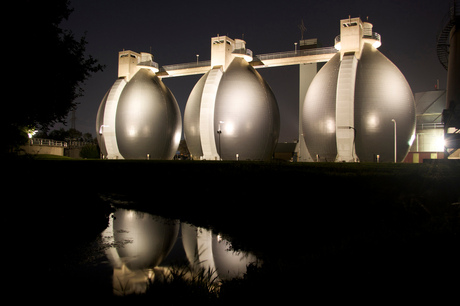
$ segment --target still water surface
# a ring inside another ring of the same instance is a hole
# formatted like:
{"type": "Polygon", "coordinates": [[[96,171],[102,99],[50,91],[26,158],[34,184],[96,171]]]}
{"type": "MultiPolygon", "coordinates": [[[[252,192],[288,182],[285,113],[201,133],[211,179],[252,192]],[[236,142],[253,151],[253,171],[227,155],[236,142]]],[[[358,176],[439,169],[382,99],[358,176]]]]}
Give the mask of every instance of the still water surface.
{"type": "Polygon", "coordinates": [[[203,269],[212,274],[212,279],[216,281],[240,277],[246,272],[247,265],[257,262],[257,258],[249,253],[232,251],[230,242],[204,228],[198,228],[192,225],[175,220],[171,220],[145,213],[119,208],[111,215],[109,225],[106,230],[102,232],[102,242],[105,246],[104,251],[107,259],[104,263],[113,269],[112,279],[113,293],[119,295],[145,292],[149,281],[154,282],[156,278],[163,279],[170,273],[171,269],[186,269],[189,274],[203,269]]]}

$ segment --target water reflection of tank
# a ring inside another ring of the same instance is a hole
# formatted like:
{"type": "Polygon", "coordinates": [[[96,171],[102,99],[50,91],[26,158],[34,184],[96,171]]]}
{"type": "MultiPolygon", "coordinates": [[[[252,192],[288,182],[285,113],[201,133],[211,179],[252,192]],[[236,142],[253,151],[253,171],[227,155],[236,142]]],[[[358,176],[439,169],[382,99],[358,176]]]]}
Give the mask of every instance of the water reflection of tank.
{"type": "Polygon", "coordinates": [[[399,69],[376,48],[380,46],[380,35],[372,31],[372,25],[357,18],[341,19],[341,35],[336,38],[336,46],[340,51],[321,69],[313,80],[306,94],[304,106],[301,112],[303,133],[309,153],[314,160],[329,161],[373,161],[378,154],[381,161],[394,161],[394,131],[397,130],[397,160],[402,162],[407,154],[415,131],[415,106],[411,89],[399,69]]]}
{"type": "Polygon", "coordinates": [[[247,61],[252,53],[246,48],[243,40],[233,40],[225,36],[212,37],[211,58],[211,64],[213,68],[198,81],[190,94],[184,114],[184,134],[192,156],[209,160],[223,159],[228,160],[266,160],[271,158],[278,139],[280,122],[278,106],[273,93],[269,86],[260,75],[247,61]]]}
{"type": "Polygon", "coordinates": [[[155,217],[149,214],[122,209],[118,209],[114,214],[113,227],[114,242],[124,242],[122,246],[116,248],[117,253],[122,263],[132,270],[151,269],[159,265],[171,251],[177,238],[179,230],[179,222],[166,220],[155,217]]]}
{"type": "Polygon", "coordinates": [[[215,235],[209,230],[182,223],[181,227],[182,233],[182,239],[185,252],[189,261],[193,268],[198,269],[205,269],[206,271],[217,272],[216,276],[220,279],[225,280],[231,279],[237,277],[242,277],[245,272],[248,265],[252,263],[257,263],[257,258],[252,254],[244,252],[240,252],[231,250],[231,244],[226,240],[217,235],[215,235]]]}
{"type": "Polygon", "coordinates": [[[121,51],[119,61],[119,78],[103,98],[97,114],[96,122],[97,136],[101,151],[105,158],[114,159],[172,159],[179,145],[182,127],[180,111],[174,96],[171,92],[155,74],[157,64],[152,61],[152,55],[145,53],[140,54],[130,51],[121,51]]]}
{"type": "Polygon", "coordinates": [[[231,249],[231,243],[217,235],[213,235],[213,239],[212,248],[214,263],[216,268],[217,273],[220,279],[226,280],[238,277],[242,277],[246,271],[249,264],[257,263],[257,258],[253,254],[239,251],[235,251],[231,249]]]}

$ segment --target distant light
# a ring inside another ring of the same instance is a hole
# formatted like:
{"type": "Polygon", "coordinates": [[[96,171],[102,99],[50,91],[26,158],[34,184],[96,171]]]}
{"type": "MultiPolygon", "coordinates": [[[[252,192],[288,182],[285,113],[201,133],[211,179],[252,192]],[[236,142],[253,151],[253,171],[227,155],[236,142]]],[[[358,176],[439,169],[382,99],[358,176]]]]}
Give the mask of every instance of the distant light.
{"type": "Polygon", "coordinates": [[[27,133],[29,138],[30,139],[39,131],[30,129],[27,133]]]}
{"type": "Polygon", "coordinates": [[[249,55],[244,55],[243,57],[247,62],[251,62],[253,59],[253,57],[249,55]]]}
{"type": "Polygon", "coordinates": [[[377,40],[371,45],[375,48],[379,48],[381,45],[381,41],[377,40]]]}
{"type": "Polygon", "coordinates": [[[109,125],[101,125],[99,130],[99,134],[102,135],[103,133],[103,128],[105,127],[109,127],[109,125]]]}
{"type": "Polygon", "coordinates": [[[160,70],[156,67],[145,67],[150,70],[154,73],[160,72],[158,71],[160,70]]]}
{"type": "Polygon", "coordinates": [[[436,151],[444,151],[445,145],[444,135],[439,135],[441,136],[436,137],[435,144],[436,151]]]}

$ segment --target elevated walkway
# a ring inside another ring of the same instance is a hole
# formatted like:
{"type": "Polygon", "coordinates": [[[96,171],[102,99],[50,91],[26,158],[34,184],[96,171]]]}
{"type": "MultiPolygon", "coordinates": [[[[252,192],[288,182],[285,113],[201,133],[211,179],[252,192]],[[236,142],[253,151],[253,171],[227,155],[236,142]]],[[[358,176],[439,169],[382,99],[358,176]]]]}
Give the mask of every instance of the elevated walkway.
{"type": "MultiPolygon", "coordinates": [[[[338,51],[333,47],[326,47],[324,48],[318,48],[274,53],[255,55],[253,60],[249,64],[257,69],[281,66],[307,64],[306,63],[328,62],[338,51]]],[[[156,75],[161,78],[203,74],[211,70],[211,60],[207,61],[200,61],[189,63],[170,65],[166,65],[160,68],[156,75]]]]}

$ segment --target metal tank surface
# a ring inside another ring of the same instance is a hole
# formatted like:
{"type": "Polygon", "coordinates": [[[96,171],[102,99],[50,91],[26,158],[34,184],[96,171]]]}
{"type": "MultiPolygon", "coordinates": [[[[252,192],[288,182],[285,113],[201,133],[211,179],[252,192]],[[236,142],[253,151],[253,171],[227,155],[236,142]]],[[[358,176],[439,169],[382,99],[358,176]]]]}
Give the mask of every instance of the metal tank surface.
{"type": "Polygon", "coordinates": [[[380,45],[380,35],[372,31],[372,25],[357,18],[342,20],[341,35],[336,38],[336,47],[339,51],[318,73],[313,80],[307,92],[301,112],[303,137],[313,161],[359,162],[384,162],[403,161],[408,152],[415,133],[415,103],[411,89],[405,78],[398,68],[376,48],[380,45]]]}
{"type": "Polygon", "coordinates": [[[255,69],[251,66],[242,57],[235,57],[229,65],[225,72],[218,66],[213,68],[198,81],[190,94],[184,114],[184,133],[190,152],[195,158],[199,157],[203,159],[214,160],[222,159],[227,160],[269,160],[272,156],[279,136],[280,122],[279,111],[275,97],[270,87],[255,69]]]}
{"type": "Polygon", "coordinates": [[[355,105],[356,153],[361,161],[373,161],[376,155],[380,155],[380,161],[387,162],[394,161],[394,125],[393,118],[396,122],[397,140],[397,161],[402,163],[410,148],[410,141],[415,132],[415,103],[411,89],[405,78],[396,66],[379,51],[370,45],[365,45],[363,54],[357,68],[355,95],[355,105]]]}
{"type": "Polygon", "coordinates": [[[172,93],[154,73],[146,69],[140,69],[125,87],[120,97],[116,115],[116,131],[118,146],[121,154],[127,159],[145,159],[148,153],[150,159],[172,159],[176,151],[180,141],[181,133],[181,118],[179,108],[175,99],[172,93]]]}
{"type": "Polygon", "coordinates": [[[148,69],[139,69],[127,83],[125,79],[118,79],[103,99],[98,111],[96,122],[99,143],[103,156],[110,159],[148,159],[169,160],[173,158],[179,145],[182,129],[181,115],[175,97],[154,72],[148,69]]]}
{"type": "Polygon", "coordinates": [[[313,80],[306,94],[304,106],[302,112],[302,125],[304,138],[311,157],[315,160],[317,156],[323,161],[334,161],[337,155],[336,140],[335,106],[338,72],[340,65],[340,54],[336,54],[318,73],[313,80]]]}

